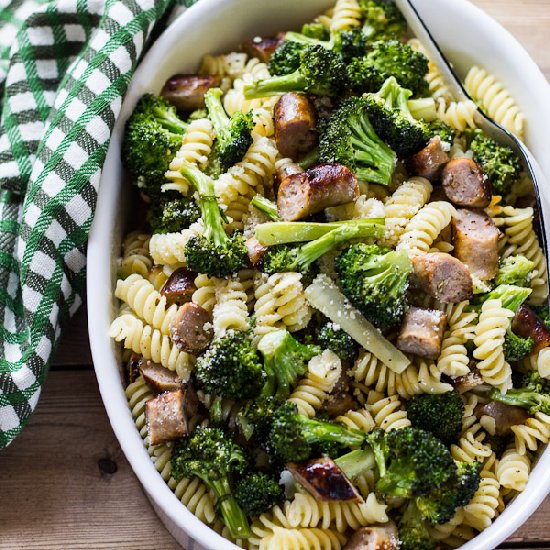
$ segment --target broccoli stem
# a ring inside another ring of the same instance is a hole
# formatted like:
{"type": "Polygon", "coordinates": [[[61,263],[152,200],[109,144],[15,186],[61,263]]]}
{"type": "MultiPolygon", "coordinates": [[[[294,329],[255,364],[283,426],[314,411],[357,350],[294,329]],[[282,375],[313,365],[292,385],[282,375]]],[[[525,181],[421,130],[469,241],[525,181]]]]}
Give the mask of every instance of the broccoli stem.
{"type": "Polygon", "coordinates": [[[365,472],[374,468],[375,464],[374,453],[370,450],[355,450],[338,458],[334,461],[348,478],[352,479],[365,472]]]}
{"type": "Polygon", "coordinates": [[[545,414],[550,414],[550,395],[544,394],[540,394],[535,392],[522,389],[513,389],[504,394],[500,393],[496,388],[491,393],[490,397],[494,400],[510,406],[516,406],[528,409],[529,414],[534,414],[539,410],[545,414]]]}
{"type": "Polygon", "coordinates": [[[251,85],[245,85],[243,89],[245,99],[253,99],[276,95],[281,95],[288,92],[295,91],[305,91],[308,85],[308,80],[298,71],[287,75],[278,76],[256,82],[251,85]]]}
{"type": "Polygon", "coordinates": [[[319,159],[320,152],[318,147],[305,154],[305,155],[301,160],[297,162],[298,166],[305,170],[318,163],[319,159]]]}
{"type": "Polygon", "coordinates": [[[227,125],[230,119],[223,107],[221,101],[223,91],[219,88],[210,88],[204,97],[205,104],[208,111],[208,115],[213,125],[216,134],[219,134],[227,125]]]}
{"type": "Polygon", "coordinates": [[[437,115],[434,99],[430,97],[426,97],[428,98],[423,98],[408,100],[407,104],[408,110],[415,119],[422,119],[428,122],[438,119],[437,115]]]}
{"type": "Polygon", "coordinates": [[[159,119],[159,121],[165,129],[169,130],[169,131],[178,136],[182,135],[186,132],[188,124],[183,121],[173,113],[168,110],[166,110],[159,106],[152,107],[154,113],[159,119]]]}
{"type": "Polygon", "coordinates": [[[365,439],[366,434],[362,431],[354,428],[349,428],[311,419],[304,417],[302,423],[304,428],[302,432],[304,438],[307,443],[315,444],[321,441],[327,441],[337,443],[343,446],[348,447],[361,446],[365,439]]]}
{"type": "Polygon", "coordinates": [[[215,194],[214,183],[212,179],[197,169],[185,163],[179,171],[196,188],[198,196],[198,203],[201,211],[201,215],[205,228],[205,237],[214,242],[216,246],[220,245],[227,240],[227,236],[223,227],[221,214],[215,194]]]}
{"type": "Polygon", "coordinates": [[[329,43],[305,35],[294,31],[290,31],[285,33],[284,40],[289,41],[296,42],[305,44],[320,45],[328,48],[329,43]]]}
{"type": "Polygon", "coordinates": [[[302,246],[299,250],[296,257],[296,262],[300,272],[306,269],[309,265],[341,243],[358,237],[361,231],[359,225],[344,225],[327,233],[321,237],[302,246]]]}
{"type": "Polygon", "coordinates": [[[357,238],[375,237],[383,237],[385,229],[385,222],[384,218],[364,218],[355,220],[347,220],[327,223],[309,222],[271,222],[260,224],[256,227],[255,234],[256,238],[265,246],[270,246],[295,242],[304,242],[318,239],[332,230],[337,229],[343,226],[357,226],[358,229],[357,238]]]}
{"type": "Polygon", "coordinates": [[[233,537],[238,538],[248,538],[251,534],[250,527],[246,516],[232,495],[229,480],[224,476],[214,480],[214,475],[202,478],[205,483],[212,489],[216,497],[218,510],[222,517],[225,524],[229,529],[233,537]]]}
{"type": "Polygon", "coordinates": [[[263,213],[271,220],[276,221],[280,221],[281,219],[277,212],[277,208],[276,204],[260,194],[256,194],[253,198],[251,202],[254,207],[263,213]]]}

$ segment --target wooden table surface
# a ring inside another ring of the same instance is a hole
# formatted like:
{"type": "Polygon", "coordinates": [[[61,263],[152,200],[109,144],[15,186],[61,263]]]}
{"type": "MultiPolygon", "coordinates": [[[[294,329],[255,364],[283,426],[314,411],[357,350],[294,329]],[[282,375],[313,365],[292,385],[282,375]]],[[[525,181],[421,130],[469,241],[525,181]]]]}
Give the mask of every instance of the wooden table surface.
{"type": "MultiPolygon", "coordinates": [[[[121,451],[112,431],[99,394],[89,351],[85,312],[81,311],[66,330],[51,372],[46,383],[36,412],[23,433],[8,449],[0,453],[0,549],[20,549],[175,549],[180,548],[157,518],[121,451]]],[[[550,80],[550,0],[474,0],[474,2],[498,20],[521,41],[550,80]]],[[[536,512],[501,548],[550,549],[550,496],[536,512]]]]}

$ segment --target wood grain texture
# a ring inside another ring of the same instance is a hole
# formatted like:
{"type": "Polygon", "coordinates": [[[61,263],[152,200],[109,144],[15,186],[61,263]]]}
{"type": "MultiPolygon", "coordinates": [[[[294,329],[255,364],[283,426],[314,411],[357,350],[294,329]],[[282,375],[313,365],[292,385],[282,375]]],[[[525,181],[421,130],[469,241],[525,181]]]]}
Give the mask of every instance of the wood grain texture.
{"type": "MultiPolygon", "coordinates": [[[[2,497],[0,508],[0,550],[32,549],[49,550],[95,549],[140,550],[150,549],[175,550],[179,547],[157,518],[121,451],[111,429],[99,395],[91,364],[85,311],[81,310],[66,329],[37,410],[23,434],[5,451],[0,454],[0,493],[2,497]]],[[[518,38],[550,80],[550,49],[547,45],[550,28],[550,0],[473,0],[476,4],[500,22],[518,38]]],[[[550,497],[502,547],[525,550],[550,549],[550,497]]]]}

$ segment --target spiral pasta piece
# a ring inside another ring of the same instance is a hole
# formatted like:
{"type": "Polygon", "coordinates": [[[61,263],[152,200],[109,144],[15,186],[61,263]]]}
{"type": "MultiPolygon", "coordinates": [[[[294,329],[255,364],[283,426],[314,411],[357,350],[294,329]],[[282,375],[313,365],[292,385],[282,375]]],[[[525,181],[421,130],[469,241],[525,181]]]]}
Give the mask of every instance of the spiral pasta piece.
{"type": "Polygon", "coordinates": [[[153,262],[149,252],[149,242],[151,237],[149,234],[141,233],[138,231],[133,231],[126,236],[122,244],[122,256],[119,272],[122,278],[126,277],[133,273],[137,273],[145,277],[147,277],[152,266],[153,262]]]}
{"type": "Polygon", "coordinates": [[[426,178],[418,177],[414,177],[409,179],[399,186],[393,194],[388,199],[385,204],[386,230],[383,244],[391,247],[395,246],[400,238],[409,222],[427,202],[432,191],[432,185],[426,178]]]}
{"type": "Polygon", "coordinates": [[[455,209],[451,203],[442,201],[437,201],[428,204],[421,208],[415,216],[410,221],[407,225],[404,232],[399,239],[396,250],[405,250],[412,257],[428,252],[431,246],[444,228],[450,224],[452,218],[456,213],[455,209]]]}
{"type": "Polygon", "coordinates": [[[526,488],[531,465],[528,456],[519,454],[513,447],[506,450],[496,466],[496,476],[501,486],[520,492],[526,488]]]}
{"type": "Polygon", "coordinates": [[[437,112],[438,118],[452,128],[461,132],[468,128],[475,128],[476,126],[474,116],[477,110],[477,108],[474,102],[470,100],[465,100],[463,101],[453,101],[447,104],[440,102],[437,107],[437,112]]]}
{"type": "Polygon", "coordinates": [[[521,139],[523,138],[525,123],[525,116],[520,110],[516,102],[511,96],[502,83],[497,80],[495,76],[483,69],[477,66],[473,66],[469,71],[464,82],[465,87],[468,93],[481,107],[486,114],[507,130],[521,139]]]}
{"type": "Polygon", "coordinates": [[[342,534],[329,529],[307,528],[290,529],[282,527],[274,527],[272,532],[262,539],[256,542],[254,539],[250,539],[250,548],[257,548],[260,550],[271,550],[275,549],[288,550],[341,550],[347,538],[342,534]]]}
{"type": "Polygon", "coordinates": [[[374,493],[370,493],[363,503],[354,503],[331,501],[317,501],[312,495],[297,493],[292,501],[285,505],[285,513],[288,523],[292,527],[318,527],[324,529],[334,528],[338,532],[343,533],[348,529],[356,529],[376,523],[383,523],[389,520],[386,511],[387,506],[378,502],[374,493]]]}
{"type": "Polygon", "coordinates": [[[411,424],[404,409],[397,395],[393,395],[379,400],[367,406],[367,408],[373,417],[375,422],[376,426],[388,431],[401,428],[410,427],[411,424]]]}
{"type": "Polygon", "coordinates": [[[185,247],[190,238],[196,235],[196,231],[190,228],[177,233],[155,234],[151,237],[149,244],[150,253],[156,264],[164,265],[169,264],[178,264],[185,265],[186,261],[185,252],[185,247]]]}
{"type": "Polygon", "coordinates": [[[337,0],[333,10],[332,17],[330,23],[330,32],[347,30],[360,25],[362,17],[362,12],[358,2],[355,0],[337,0]]]}
{"type": "Polygon", "coordinates": [[[329,350],[324,350],[321,354],[314,357],[308,362],[308,373],[299,383],[288,399],[289,402],[294,403],[297,407],[299,414],[310,417],[313,417],[322,404],[328,397],[342,373],[341,362],[338,356],[333,352],[329,350]]]}
{"type": "Polygon", "coordinates": [[[451,444],[451,453],[454,459],[458,461],[471,462],[477,461],[482,462],[490,457],[492,453],[491,448],[483,443],[486,435],[479,423],[475,422],[466,429],[461,435],[457,444],[451,444]]]}
{"type": "Polygon", "coordinates": [[[546,379],[550,379],[550,348],[544,348],[538,352],[538,354],[536,357],[536,368],[541,377],[546,379]]]}
{"type": "Polygon", "coordinates": [[[216,287],[222,281],[215,277],[211,277],[205,274],[198,274],[194,282],[197,289],[192,296],[192,302],[202,307],[208,312],[212,312],[213,309],[216,302],[216,287]]]}
{"type": "Polygon", "coordinates": [[[524,424],[512,426],[511,429],[515,436],[515,442],[516,448],[520,455],[525,455],[528,450],[533,452],[538,449],[539,444],[547,444],[550,438],[550,416],[538,411],[534,416],[527,419],[524,424]]]}
{"type": "Polygon", "coordinates": [[[442,341],[440,354],[437,365],[437,369],[442,373],[454,377],[466,375],[469,371],[469,357],[465,344],[474,339],[477,316],[476,311],[465,311],[469,303],[467,300],[457,304],[450,304],[446,309],[448,323],[446,332],[442,341]]]}
{"type": "MultiPolygon", "coordinates": [[[[143,440],[147,437],[147,431],[145,419],[145,406],[147,402],[154,397],[153,392],[145,382],[144,378],[140,375],[136,380],[128,385],[125,390],[125,394],[129,405],[132,416],[143,440]]],[[[147,448],[148,446],[148,439],[144,443],[147,448]]]]}
{"type": "Polygon", "coordinates": [[[232,219],[231,228],[236,229],[243,229],[243,220],[248,212],[249,204],[255,193],[262,191],[264,186],[270,185],[275,169],[275,162],[277,151],[273,140],[263,137],[257,137],[241,161],[232,167],[215,182],[215,189],[221,205],[226,209],[225,214],[232,219]]]}
{"type": "Polygon", "coordinates": [[[254,284],[256,301],[254,305],[254,313],[256,321],[254,332],[254,341],[256,342],[267,333],[278,328],[286,328],[290,331],[295,331],[306,327],[311,317],[311,309],[305,297],[302,282],[302,275],[297,273],[284,273],[268,276],[263,273],[257,273],[254,284]]]}
{"type": "Polygon", "coordinates": [[[478,361],[477,366],[485,382],[500,389],[503,393],[512,387],[512,371],[510,365],[506,362],[503,349],[506,333],[510,325],[510,320],[515,314],[508,309],[503,307],[500,300],[487,300],[482,307],[478,324],[476,325],[474,342],[475,348],[473,354],[478,361]]]}
{"type": "Polygon", "coordinates": [[[340,423],[350,428],[362,430],[366,433],[368,433],[377,426],[370,412],[366,407],[358,410],[351,410],[346,413],[335,418],[335,421],[340,423]]]}
{"type": "Polygon", "coordinates": [[[479,487],[469,504],[463,507],[464,517],[464,523],[480,531],[490,526],[493,520],[496,516],[499,505],[499,495],[500,485],[497,479],[486,477],[481,479],[479,487]]]}
{"type": "Polygon", "coordinates": [[[108,335],[118,342],[124,341],[124,347],[142,355],[146,359],[151,360],[177,373],[182,380],[188,380],[193,365],[191,356],[177,348],[168,335],[163,335],[159,330],[145,324],[138,318],[130,313],[124,313],[112,321],[108,335]]]}
{"type": "Polygon", "coordinates": [[[231,52],[227,54],[215,55],[205,55],[202,59],[199,69],[199,74],[220,75],[218,76],[235,78],[243,74],[248,60],[247,54],[242,52],[231,52]]]}
{"type": "Polygon", "coordinates": [[[369,198],[365,195],[360,195],[356,201],[343,205],[325,209],[325,214],[328,221],[348,220],[353,219],[385,217],[385,209],[384,205],[380,200],[373,197],[369,198]]]}
{"type": "Polygon", "coordinates": [[[164,334],[169,334],[170,325],[177,311],[178,307],[174,304],[167,308],[166,297],[160,295],[151,283],[138,274],[133,274],[125,279],[118,279],[115,291],[115,296],[129,305],[136,314],[155,329],[159,329],[164,334]]]}
{"type": "Polygon", "coordinates": [[[219,282],[215,291],[216,303],[213,309],[213,322],[214,334],[216,338],[223,337],[229,329],[233,329],[241,331],[246,331],[249,327],[247,300],[247,295],[241,282],[236,275],[230,279],[224,280],[219,282]]]}

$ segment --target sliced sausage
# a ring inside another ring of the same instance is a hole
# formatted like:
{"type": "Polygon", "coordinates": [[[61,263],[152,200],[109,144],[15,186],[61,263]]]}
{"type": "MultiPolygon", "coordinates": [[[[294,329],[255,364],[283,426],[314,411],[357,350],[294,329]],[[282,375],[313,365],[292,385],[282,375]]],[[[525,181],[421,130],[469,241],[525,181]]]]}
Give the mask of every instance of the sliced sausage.
{"type": "Polygon", "coordinates": [[[267,37],[257,37],[244,41],[242,45],[242,50],[250,56],[259,59],[262,63],[267,63],[270,59],[272,55],[282,42],[284,38],[284,33],[279,33],[275,36],[267,37]]]}
{"type": "Polygon", "coordinates": [[[477,418],[488,417],[494,420],[491,422],[485,422],[485,426],[489,428],[491,435],[503,436],[510,434],[512,426],[524,423],[529,416],[527,412],[524,408],[509,405],[496,401],[490,401],[489,403],[477,405],[474,411],[477,418]]]}
{"type": "Polygon", "coordinates": [[[363,527],[354,532],[342,550],[396,550],[401,546],[396,525],[391,521],[375,527],[363,527]]]}
{"type": "Polygon", "coordinates": [[[473,295],[473,285],[470,273],[466,265],[449,254],[441,252],[432,252],[412,258],[413,272],[411,279],[413,285],[444,303],[456,303],[470,299],[473,295]]]}
{"type": "Polygon", "coordinates": [[[212,320],[209,312],[202,307],[192,302],[188,302],[179,308],[172,322],[170,329],[171,336],[177,347],[189,353],[196,354],[207,348],[213,336],[212,320]]]}
{"type": "Polygon", "coordinates": [[[442,149],[440,137],[437,136],[430,139],[425,147],[410,158],[407,163],[408,172],[414,175],[424,177],[433,183],[439,181],[443,168],[450,159],[447,152],[442,149]]]}
{"type": "Polygon", "coordinates": [[[329,416],[334,417],[345,414],[348,411],[354,407],[355,403],[353,398],[349,391],[350,376],[345,369],[342,369],[342,373],[331,392],[323,403],[321,409],[326,412],[329,416]]]}
{"type": "Polygon", "coordinates": [[[291,175],[285,178],[278,189],[277,204],[278,213],[284,221],[295,221],[319,212],[330,206],[336,206],[354,201],[359,195],[359,188],[357,180],[351,171],[345,166],[335,163],[326,163],[317,165],[304,172],[291,175]]]}
{"type": "Polygon", "coordinates": [[[281,96],[277,102],[274,109],[275,133],[276,146],[282,156],[295,159],[314,148],[317,143],[318,136],[316,128],[316,112],[306,95],[290,92],[281,96]]]}
{"type": "Polygon", "coordinates": [[[423,309],[412,306],[409,309],[404,318],[396,343],[396,347],[402,351],[430,359],[437,359],[440,353],[441,343],[446,325],[447,317],[444,313],[438,310],[423,309]]]}
{"type": "Polygon", "coordinates": [[[133,382],[139,377],[140,373],[140,367],[143,359],[141,355],[134,353],[133,352],[127,363],[126,368],[127,379],[129,383],[133,382]]]}
{"type": "Polygon", "coordinates": [[[287,464],[287,468],[302,486],[319,501],[337,501],[362,502],[363,500],[361,496],[350,481],[334,461],[327,457],[319,459],[305,462],[287,464]]]}
{"type": "Polygon", "coordinates": [[[146,403],[145,412],[146,425],[151,445],[155,445],[159,443],[176,439],[185,436],[188,432],[187,417],[185,411],[185,392],[181,389],[163,393],[150,400],[146,403]]]}
{"type": "Polygon", "coordinates": [[[143,361],[140,367],[140,371],[145,381],[150,388],[157,393],[179,390],[182,386],[182,381],[175,372],[168,369],[159,364],[152,361],[143,361]]]}
{"type": "Polygon", "coordinates": [[[166,296],[168,302],[182,304],[190,301],[194,292],[198,289],[197,288],[194,282],[197,276],[196,272],[190,271],[183,267],[175,270],[167,279],[160,292],[164,296],[166,296]]]}
{"type": "Polygon", "coordinates": [[[470,371],[468,374],[454,378],[452,381],[454,388],[461,394],[483,385],[485,383],[483,379],[479,370],[475,367],[475,363],[473,362],[469,365],[470,371]]]}
{"type": "Polygon", "coordinates": [[[523,303],[518,309],[512,321],[512,331],[522,338],[533,338],[534,342],[534,346],[529,355],[536,355],[540,350],[550,346],[550,331],[534,311],[523,303]]]}
{"type": "Polygon", "coordinates": [[[249,260],[252,266],[258,265],[261,261],[264,255],[267,250],[267,247],[261,244],[255,237],[250,237],[252,238],[247,239],[245,243],[249,260]]]}
{"type": "Polygon", "coordinates": [[[452,219],[454,252],[457,258],[467,265],[471,274],[483,281],[493,279],[497,274],[499,257],[498,252],[498,241],[500,234],[492,219],[482,210],[464,209],[457,209],[457,216],[452,219]]]}
{"type": "Polygon", "coordinates": [[[459,206],[482,208],[489,206],[492,198],[492,191],[489,179],[477,163],[468,158],[455,158],[446,164],[442,172],[442,176],[441,180],[442,186],[449,200],[459,206]]]}
{"type": "Polygon", "coordinates": [[[221,77],[217,75],[175,74],[165,82],[160,94],[172,104],[180,111],[191,111],[205,107],[204,98],[205,93],[211,88],[218,87],[221,82],[221,77]]]}

